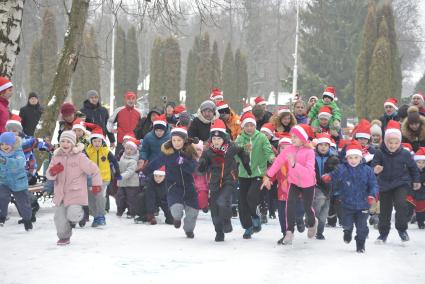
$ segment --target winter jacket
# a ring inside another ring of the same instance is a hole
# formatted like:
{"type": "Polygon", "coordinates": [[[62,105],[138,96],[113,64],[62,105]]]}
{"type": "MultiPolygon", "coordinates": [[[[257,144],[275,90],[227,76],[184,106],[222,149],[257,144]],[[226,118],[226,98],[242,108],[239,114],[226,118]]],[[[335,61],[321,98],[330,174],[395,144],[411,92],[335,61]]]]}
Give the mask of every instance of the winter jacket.
{"type": "Polygon", "coordinates": [[[308,124],[308,117],[305,115],[295,115],[295,117],[298,125],[299,124],[308,124]]]}
{"type": "MultiPolygon", "coordinates": [[[[235,142],[238,146],[245,148],[247,144],[252,143],[252,151],[248,153],[250,161],[250,168],[252,172],[250,176],[248,173],[242,163],[239,164],[239,177],[246,178],[259,177],[263,177],[267,169],[267,162],[271,162],[275,156],[270,143],[265,135],[257,130],[251,137],[243,131],[237,138],[235,142]]],[[[240,161],[238,156],[238,161],[240,161]]]]}
{"type": "Polygon", "coordinates": [[[310,110],[308,114],[308,115],[313,126],[313,123],[316,119],[318,122],[318,116],[320,109],[324,106],[329,106],[332,110],[332,116],[330,120],[330,124],[332,128],[333,126],[334,121],[341,121],[342,117],[341,111],[334,100],[329,103],[325,103],[322,98],[315,103],[315,104],[310,110]]]}
{"type": "Polygon", "coordinates": [[[36,105],[32,105],[28,102],[26,106],[25,106],[20,109],[19,116],[20,116],[22,121],[21,122],[23,129],[23,131],[26,135],[33,136],[37,125],[43,112],[43,109],[38,102],[36,105]]]}
{"type": "Polygon", "coordinates": [[[378,119],[380,120],[382,124],[381,129],[382,127],[382,133],[385,133],[385,131],[387,127],[387,125],[390,120],[399,121],[400,121],[400,117],[398,115],[396,111],[394,111],[394,113],[390,116],[389,117],[386,113],[378,119]]]}
{"type": "Polygon", "coordinates": [[[28,177],[35,177],[38,167],[38,166],[34,152],[34,150],[43,151],[48,151],[52,149],[52,146],[48,143],[46,142],[33,137],[24,135],[25,136],[21,137],[22,141],[22,149],[24,153],[26,161],[26,169],[28,177]]]}
{"type": "Polygon", "coordinates": [[[140,150],[140,159],[143,160],[147,161],[151,161],[155,159],[160,155],[161,151],[161,145],[166,142],[170,139],[170,131],[167,129],[163,136],[160,138],[157,137],[154,130],[152,130],[147,134],[143,140],[141,152],[140,150]]]}
{"type": "Polygon", "coordinates": [[[118,108],[117,108],[108,120],[107,125],[107,130],[112,133],[114,129],[114,124],[117,123],[117,139],[118,143],[123,143],[123,136],[128,133],[133,133],[142,115],[142,111],[134,107],[123,106],[118,108]]]}
{"type": "Polygon", "coordinates": [[[172,146],[171,140],[161,145],[161,155],[155,160],[148,164],[144,171],[145,174],[148,175],[161,166],[164,165],[166,169],[167,198],[168,205],[171,206],[174,204],[181,204],[189,206],[198,210],[198,196],[194,184],[193,174],[196,169],[197,163],[195,159],[197,155],[194,146],[191,144],[185,144],[182,150],[175,150],[172,146]],[[179,164],[179,160],[183,163],[179,164]]]}
{"type": "Polygon", "coordinates": [[[317,133],[328,133],[333,138],[337,145],[342,137],[343,137],[342,130],[343,129],[339,129],[337,130],[333,128],[330,128],[330,124],[329,123],[327,127],[324,127],[320,126],[320,122],[317,120],[316,120],[312,122],[311,126],[316,136],[317,133]],[[336,136],[332,135],[331,133],[331,129],[336,131],[338,135],[336,136]]]}
{"type": "Polygon", "coordinates": [[[328,173],[334,170],[339,163],[339,160],[337,154],[334,150],[330,149],[329,149],[328,153],[324,155],[320,154],[316,149],[316,155],[315,159],[316,161],[315,166],[317,186],[323,193],[325,196],[329,197],[332,190],[332,185],[328,183],[327,184],[322,182],[321,178],[323,175],[328,173]]]}
{"type": "Polygon", "coordinates": [[[65,207],[71,205],[88,205],[87,182],[87,176],[92,176],[92,186],[102,186],[102,178],[99,170],[95,163],[89,160],[86,155],[82,153],[80,147],[74,147],[69,154],[64,153],[60,148],[56,150],[48,168],[46,174],[47,179],[54,181],[54,196],[53,201],[56,206],[63,204],[65,207]],[[50,175],[50,168],[58,164],[61,163],[64,167],[63,171],[54,176],[50,175]]]}
{"type": "Polygon", "coordinates": [[[8,110],[9,101],[4,98],[5,97],[0,96],[0,134],[6,131],[5,127],[6,123],[9,118],[9,108],[8,110]]]}
{"type": "Polygon", "coordinates": [[[155,114],[159,115],[163,114],[161,109],[157,107],[153,107],[149,112],[147,116],[146,117],[142,117],[138,122],[136,128],[134,129],[134,133],[137,139],[144,139],[144,138],[153,128],[153,122],[151,117],[153,113],[157,113],[155,114]]]}
{"type": "Polygon", "coordinates": [[[368,196],[376,197],[378,191],[376,177],[371,167],[362,162],[358,166],[354,167],[350,166],[347,161],[345,161],[337,167],[338,168],[330,173],[331,181],[334,186],[335,191],[334,193],[341,201],[343,207],[352,210],[362,210],[369,209],[368,196]]]}
{"type": "Polygon", "coordinates": [[[222,151],[219,153],[210,148],[204,151],[199,161],[198,171],[202,173],[206,173],[210,191],[219,191],[226,184],[236,186],[237,180],[237,163],[235,159],[236,155],[240,160],[245,170],[249,172],[251,170],[249,164],[250,162],[248,154],[240,147],[233,143],[223,144],[222,151]]]}
{"type": "Polygon", "coordinates": [[[405,143],[410,143],[412,146],[414,152],[415,152],[421,147],[425,147],[425,117],[421,115],[420,116],[420,126],[419,131],[415,132],[410,129],[408,122],[408,119],[404,120],[401,126],[402,138],[402,142],[405,143]]]}
{"type": "Polygon", "coordinates": [[[166,116],[166,120],[169,125],[175,126],[177,124],[178,120],[175,115],[170,115],[172,116],[166,116]]]}
{"type": "Polygon", "coordinates": [[[107,146],[101,146],[98,150],[90,144],[86,149],[85,152],[89,159],[95,163],[98,166],[103,182],[110,182],[111,178],[111,162],[114,166],[118,177],[119,173],[119,168],[118,163],[114,155],[112,154],[107,146]]]}
{"type": "Polygon", "coordinates": [[[266,123],[270,122],[270,120],[273,115],[271,112],[267,111],[266,111],[262,119],[260,120],[256,120],[256,128],[259,132],[261,130],[262,126],[266,123]]]}
{"type": "Polygon", "coordinates": [[[24,154],[21,147],[21,139],[18,137],[10,153],[6,153],[0,150],[0,184],[7,186],[11,190],[15,192],[22,191],[28,189],[28,180],[27,175],[25,169],[26,162],[24,154]]]}
{"type": "Polygon", "coordinates": [[[138,167],[137,166],[137,165],[139,154],[138,150],[136,153],[132,155],[128,155],[124,153],[119,162],[119,167],[122,179],[117,181],[118,188],[119,187],[139,187],[140,185],[139,175],[136,171],[138,167]]]}
{"type": "Polygon", "coordinates": [[[72,130],[73,125],[74,121],[78,118],[73,118],[75,119],[71,122],[70,123],[64,120],[59,121],[59,125],[58,136],[58,141],[60,141],[60,137],[63,132],[68,130],[72,130]]]}
{"type": "Polygon", "coordinates": [[[272,165],[267,172],[267,176],[272,177],[281,169],[283,165],[288,164],[287,155],[293,155],[295,160],[295,166],[288,165],[288,180],[290,184],[293,184],[299,187],[304,188],[312,187],[316,184],[315,163],[315,154],[313,149],[309,147],[305,146],[301,147],[297,147],[293,145],[289,145],[284,149],[281,152],[275,160],[272,165]]]}
{"type": "Polygon", "coordinates": [[[383,166],[383,171],[378,176],[379,192],[385,192],[402,186],[411,187],[413,182],[420,182],[418,169],[410,153],[401,147],[395,152],[391,153],[383,143],[380,148],[375,154],[371,164],[372,169],[377,165],[383,166]]]}
{"type": "Polygon", "coordinates": [[[228,121],[225,121],[226,129],[226,130],[229,135],[231,140],[234,141],[238,136],[241,132],[240,118],[232,109],[230,115],[230,116],[228,121]]]}
{"type": "Polygon", "coordinates": [[[86,115],[86,122],[93,123],[101,127],[111,143],[115,143],[115,138],[113,133],[109,132],[107,129],[107,123],[109,118],[109,114],[107,109],[100,104],[99,102],[95,105],[91,104],[89,100],[85,100],[83,104],[83,106],[80,111],[86,115]]]}
{"type": "Polygon", "coordinates": [[[209,139],[210,135],[210,131],[211,123],[217,119],[218,117],[219,119],[219,113],[217,112],[211,121],[205,119],[200,111],[201,110],[198,110],[197,115],[192,121],[188,130],[188,136],[192,138],[196,137],[200,140],[202,141],[206,141],[209,139]]]}
{"type": "Polygon", "coordinates": [[[420,176],[421,188],[418,190],[412,190],[411,192],[412,197],[413,195],[414,200],[418,201],[419,200],[425,200],[425,169],[424,169],[421,171],[418,169],[420,176]]]}

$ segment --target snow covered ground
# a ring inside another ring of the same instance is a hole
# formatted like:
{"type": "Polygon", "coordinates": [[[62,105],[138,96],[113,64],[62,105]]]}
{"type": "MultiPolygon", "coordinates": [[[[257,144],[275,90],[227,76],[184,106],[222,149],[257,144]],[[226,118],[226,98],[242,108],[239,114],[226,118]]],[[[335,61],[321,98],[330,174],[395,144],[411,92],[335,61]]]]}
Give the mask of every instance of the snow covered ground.
{"type": "Polygon", "coordinates": [[[355,244],[343,244],[341,228],[325,230],[326,241],[308,240],[305,234],[296,233],[294,244],[290,246],[279,246],[275,243],[280,236],[278,220],[271,220],[260,233],[254,235],[252,240],[241,239],[243,231],[238,219],[233,219],[234,231],[227,235],[225,243],[217,243],[213,241],[215,235],[209,214],[201,213],[195,232],[195,239],[186,239],[183,230],[164,224],[162,214],[159,224],[155,226],[134,224],[132,220],[116,217],[113,211],[107,217],[107,226],[103,229],[94,229],[90,227],[75,230],[69,246],[60,248],[55,244],[57,239],[53,222],[54,207],[48,202],[44,202],[38,214],[38,218],[33,231],[28,233],[24,231],[23,225],[17,225],[18,216],[15,208],[10,206],[10,219],[0,231],[0,283],[103,283],[227,283],[367,283],[425,283],[425,231],[419,231],[416,225],[410,225],[409,233],[412,240],[405,244],[401,243],[395,230],[391,231],[388,243],[384,245],[375,245],[377,231],[371,228],[370,237],[366,244],[366,253],[361,255],[355,252],[355,244]]]}

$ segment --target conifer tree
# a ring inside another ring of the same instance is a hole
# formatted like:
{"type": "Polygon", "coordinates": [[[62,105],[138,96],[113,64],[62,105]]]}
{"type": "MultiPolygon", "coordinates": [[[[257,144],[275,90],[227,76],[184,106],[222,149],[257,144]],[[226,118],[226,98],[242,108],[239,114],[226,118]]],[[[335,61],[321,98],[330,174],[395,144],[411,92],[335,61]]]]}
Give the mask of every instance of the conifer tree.
{"type": "Polygon", "coordinates": [[[139,78],[139,56],[137,38],[136,32],[136,28],[133,24],[129,29],[127,33],[126,44],[125,56],[125,60],[126,68],[125,67],[126,89],[127,91],[131,91],[137,93],[138,82],[139,78]]]}
{"type": "Polygon", "coordinates": [[[126,37],[125,32],[119,24],[116,29],[114,56],[114,86],[115,106],[122,106],[124,103],[124,97],[127,90],[126,67],[126,37]]]}
{"type": "Polygon", "coordinates": [[[236,93],[236,97],[238,101],[237,105],[233,105],[232,108],[239,114],[241,110],[243,105],[243,101],[246,97],[247,99],[248,85],[248,78],[247,67],[246,56],[242,53],[241,53],[240,49],[237,49],[235,55],[235,73],[236,93]]]}
{"type": "Polygon", "coordinates": [[[162,53],[163,43],[160,37],[156,37],[154,41],[153,46],[151,53],[150,72],[149,95],[149,104],[151,108],[155,106],[159,107],[162,106],[163,87],[162,77],[163,71],[163,65],[164,67],[162,53]]]}
{"type": "Polygon", "coordinates": [[[213,46],[211,57],[211,62],[212,76],[211,80],[212,84],[211,89],[215,88],[219,88],[221,85],[221,68],[219,55],[218,50],[218,46],[216,41],[214,41],[213,46]]]}
{"type": "Polygon", "coordinates": [[[162,54],[164,67],[162,77],[163,95],[167,97],[167,102],[174,102],[179,105],[180,101],[180,90],[181,68],[181,54],[179,44],[177,40],[173,37],[170,37],[165,40],[162,50],[162,54]]]}
{"type": "Polygon", "coordinates": [[[229,104],[231,108],[235,108],[242,103],[237,99],[236,88],[236,76],[235,61],[231,45],[232,44],[228,43],[225,51],[223,60],[222,69],[222,89],[225,99],[229,104]]]}
{"type": "Polygon", "coordinates": [[[194,108],[197,109],[201,103],[205,100],[209,99],[211,91],[212,81],[212,70],[210,48],[210,42],[208,33],[204,33],[200,38],[199,43],[199,49],[198,56],[199,60],[196,71],[196,96],[189,99],[194,100],[194,108]]]}

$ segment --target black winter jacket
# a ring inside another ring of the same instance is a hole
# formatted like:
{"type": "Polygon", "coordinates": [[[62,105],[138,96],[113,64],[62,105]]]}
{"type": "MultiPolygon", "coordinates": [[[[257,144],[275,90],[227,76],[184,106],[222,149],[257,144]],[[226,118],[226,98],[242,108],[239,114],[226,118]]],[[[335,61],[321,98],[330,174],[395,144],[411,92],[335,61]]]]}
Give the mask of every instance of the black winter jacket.
{"type": "Polygon", "coordinates": [[[43,112],[43,108],[39,105],[41,104],[32,105],[28,104],[20,109],[19,116],[21,117],[22,121],[23,132],[27,135],[30,136],[34,136],[34,133],[37,125],[43,112]]]}
{"type": "Polygon", "coordinates": [[[108,131],[106,127],[109,116],[108,110],[99,103],[95,105],[91,104],[89,100],[85,100],[83,104],[83,106],[80,111],[86,115],[86,122],[92,123],[96,124],[102,128],[104,133],[107,135],[110,142],[113,143],[115,142],[115,138],[113,134],[108,131]]]}

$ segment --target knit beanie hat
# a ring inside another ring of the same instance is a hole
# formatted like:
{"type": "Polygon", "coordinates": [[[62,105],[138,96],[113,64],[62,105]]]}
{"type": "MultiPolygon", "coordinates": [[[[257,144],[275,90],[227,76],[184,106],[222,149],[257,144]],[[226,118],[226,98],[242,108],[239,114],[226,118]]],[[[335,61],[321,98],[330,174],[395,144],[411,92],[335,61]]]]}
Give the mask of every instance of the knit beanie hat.
{"type": "Polygon", "coordinates": [[[407,111],[408,115],[407,116],[408,124],[411,124],[420,123],[420,118],[419,109],[415,106],[410,106],[407,111]]]}
{"type": "Polygon", "coordinates": [[[189,127],[190,121],[191,123],[191,118],[189,113],[187,112],[183,112],[179,115],[179,119],[177,124],[179,125],[177,126],[182,126],[189,127]]]}
{"type": "Polygon", "coordinates": [[[386,142],[390,139],[395,138],[399,139],[401,142],[402,135],[400,129],[400,123],[396,121],[392,120],[390,120],[387,125],[387,129],[385,131],[384,141],[386,142]]]}
{"type": "Polygon", "coordinates": [[[215,112],[216,108],[215,104],[214,102],[210,100],[205,100],[207,101],[202,102],[200,106],[200,110],[201,112],[207,109],[209,109],[215,112]]]}
{"type": "Polygon", "coordinates": [[[382,122],[379,120],[372,120],[370,130],[371,135],[378,135],[382,137],[382,122]]]}
{"type": "Polygon", "coordinates": [[[38,99],[38,95],[34,92],[30,92],[28,96],[28,100],[34,97],[38,99]]]}
{"type": "Polygon", "coordinates": [[[69,130],[62,132],[62,133],[60,137],[60,140],[67,140],[73,144],[75,147],[76,143],[76,135],[74,131],[69,130]]]}
{"type": "Polygon", "coordinates": [[[96,97],[94,96],[100,97],[97,91],[95,90],[89,90],[86,94],[88,99],[92,98],[90,97],[96,97]]]}
{"type": "Polygon", "coordinates": [[[69,116],[75,113],[76,111],[75,106],[73,104],[69,103],[64,103],[62,106],[60,111],[62,115],[66,117],[67,116],[69,116]]]}
{"type": "Polygon", "coordinates": [[[14,133],[10,132],[5,132],[0,135],[0,144],[5,144],[11,146],[13,146],[16,142],[17,139],[14,133]]]}

